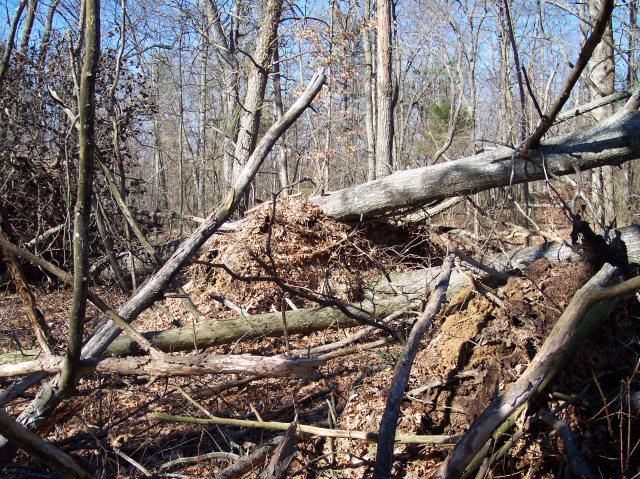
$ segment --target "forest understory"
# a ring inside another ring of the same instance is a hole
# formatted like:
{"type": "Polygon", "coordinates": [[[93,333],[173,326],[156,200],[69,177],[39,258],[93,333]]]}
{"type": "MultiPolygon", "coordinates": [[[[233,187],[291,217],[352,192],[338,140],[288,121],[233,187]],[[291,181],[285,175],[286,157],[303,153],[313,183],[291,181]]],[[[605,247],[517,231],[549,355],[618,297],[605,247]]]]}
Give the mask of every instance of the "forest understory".
{"type": "Polygon", "coordinates": [[[640,0],[436,0],[175,0],[167,3],[114,0],[6,0],[0,19],[0,476],[10,478],[220,478],[640,479],[640,0]]]}
{"type": "MultiPolygon", "coordinates": [[[[198,347],[196,326],[213,319],[213,330],[239,318],[250,325],[274,317],[285,323],[297,308],[324,308],[295,292],[312,293],[320,299],[359,304],[368,298],[390,296],[380,284],[417,268],[438,269],[454,247],[466,257],[488,257],[525,246],[503,220],[485,246],[477,243],[454,227],[467,220],[464,212],[442,214],[429,225],[396,221],[352,227],[328,218],[321,210],[298,197],[289,197],[254,208],[237,230],[219,235],[180,278],[202,316],[196,319],[176,297],[163,300],[164,311],[148,310],[134,324],[140,333],[183,328],[198,353],[323,358],[327,363],[305,378],[203,375],[185,378],[85,373],[74,395],[60,406],[43,434],[99,477],[261,477],[288,422],[320,427],[324,433],[338,430],[361,433],[361,438],[325,437],[298,432],[286,457],[286,477],[367,477],[375,461],[377,435],[402,345],[377,328],[334,325],[304,334],[254,334],[250,339],[240,336],[226,344],[198,347]],[[189,424],[190,418],[218,418],[210,424],[189,424]],[[245,424],[226,424],[227,419],[251,421],[245,424]]],[[[541,258],[507,278],[490,276],[457,259],[455,265],[468,281],[451,289],[447,301],[423,339],[402,400],[397,433],[410,443],[395,446],[393,477],[419,478],[434,474],[455,443],[498,394],[504,393],[526,370],[576,292],[599,270],[598,255],[576,247],[583,256],[566,263],[541,258]]],[[[640,472],[639,373],[640,302],[638,296],[630,293],[617,302],[598,332],[584,342],[544,392],[531,398],[490,443],[481,460],[485,477],[576,477],[572,447],[577,447],[596,477],[634,477],[640,472]],[[573,431],[568,439],[559,423],[573,431]]],[[[26,326],[21,298],[9,286],[1,294],[2,338],[0,365],[16,359],[5,354],[22,350],[30,360],[36,357],[33,330],[26,326]]],[[[54,337],[62,343],[66,334],[65,319],[71,299],[70,289],[53,280],[40,285],[35,293],[54,337]]],[[[431,283],[412,291],[407,288],[390,297],[405,296],[392,313],[375,316],[406,337],[424,305],[431,283]]],[[[21,453],[5,471],[6,477],[54,477],[21,453]]],[[[571,224],[561,215],[540,209],[540,226],[570,243],[571,224]]],[[[116,288],[102,285],[96,291],[112,305],[125,299],[116,288]]],[[[34,394],[28,392],[7,410],[17,413],[34,394]]],[[[91,309],[87,328],[90,332],[101,316],[91,309]]]]}

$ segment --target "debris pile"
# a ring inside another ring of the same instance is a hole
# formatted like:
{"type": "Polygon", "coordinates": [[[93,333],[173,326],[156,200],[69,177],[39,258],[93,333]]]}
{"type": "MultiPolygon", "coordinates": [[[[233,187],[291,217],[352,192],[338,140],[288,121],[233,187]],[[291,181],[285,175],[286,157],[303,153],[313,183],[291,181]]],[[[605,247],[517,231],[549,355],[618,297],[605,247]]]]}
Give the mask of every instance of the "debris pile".
{"type": "MultiPolygon", "coordinates": [[[[332,296],[342,301],[351,302],[360,300],[363,294],[362,287],[364,279],[407,268],[399,258],[407,258],[393,248],[405,240],[408,233],[390,225],[383,229],[378,226],[374,229],[354,228],[329,218],[317,207],[300,198],[287,197],[274,203],[262,204],[249,213],[238,230],[220,236],[192,269],[193,286],[198,305],[205,314],[224,308],[213,300],[222,297],[252,314],[280,309],[285,294],[297,307],[309,306],[313,302],[286,291],[286,287],[319,297],[332,296]],[[396,242],[394,236],[404,236],[396,242]],[[261,280],[248,282],[252,278],[261,280]]],[[[415,248],[429,248],[428,241],[415,238],[408,243],[415,248]]]]}

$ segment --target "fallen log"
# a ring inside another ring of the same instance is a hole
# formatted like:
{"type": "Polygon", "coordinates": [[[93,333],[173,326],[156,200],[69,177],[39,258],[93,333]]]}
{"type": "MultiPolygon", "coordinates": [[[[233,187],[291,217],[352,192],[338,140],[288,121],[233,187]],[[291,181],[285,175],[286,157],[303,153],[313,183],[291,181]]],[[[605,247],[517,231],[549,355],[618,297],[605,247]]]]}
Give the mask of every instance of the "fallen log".
{"type": "MultiPolygon", "coordinates": [[[[153,348],[166,352],[192,350],[196,344],[199,349],[217,345],[228,344],[242,338],[247,340],[266,337],[282,337],[285,330],[281,313],[264,313],[221,320],[209,319],[196,324],[195,329],[191,326],[164,331],[144,333],[144,337],[150,341],[153,348]]],[[[406,307],[414,300],[423,296],[440,272],[440,267],[397,273],[391,273],[388,280],[385,276],[364,287],[366,299],[360,303],[354,303],[349,307],[361,314],[370,314],[380,318],[406,307]]],[[[501,272],[523,269],[538,259],[560,262],[579,259],[579,255],[568,246],[557,243],[545,243],[495,255],[485,263],[501,272]]],[[[333,327],[352,327],[358,324],[335,307],[293,310],[287,312],[287,334],[307,334],[333,327]]],[[[618,229],[630,262],[640,264],[640,224],[618,229]]],[[[104,354],[110,356],[125,356],[141,354],[141,350],[134,340],[124,336],[118,338],[109,346],[104,354]]],[[[470,284],[469,270],[457,266],[452,272],[446,294],[449,298],[470,284]]],[[[34,359],[41,354],[39,350],[25,350],[0,354],[0,365],[34,359]]]]}
{"type": "MultiPolygon", "coordinates": [[[[288,359],[277,357],[269,357],[245,355],[224,355],[197,354],[186,356],[138,357],[82,359],[79,366],[81,375],[93,372],[129,375],[146,375],[160,377],[189,376],[209,374],[253,374],[263,376],[281,376],[308,377],[317,372],[317,368],[325,364],[323,359],[288,359]]],[[[25,375],[30,373],[44,371],[50,374],[61,372],[65,357],[57,356],[46,356],[40,359],[12,364],[6,364],[0,367],[0,377],[8,377],[25,375]]]]}
{"type": "Polygon", "coordinates": [[[606,121],[585,130],[552,138],[542,143],[539,149],[530,151],[526,158],[508,148],[501,148],[465,158],[422,168],[400,171],[379,179],[319,196],[311,197],[310,201],[319,206],[327,215],[340,220],[356,220],[375,217],[405,209],[414,209],[433,202],[494,188],[580,172],[607,165],[618,165],[640,158],[640,138],[637,133],[640,129],[640,112],[624,108],[606,121]]]}
{"type": "MultiPolygon", "coordinates": [[[[200,348],[231,343],[240,339],[249,340],[267,337],[281,337],[286,333],[281,313],[267,313],[221,320],[211,319],[196,324],[195,328],[190,326],[161,332],[143,334],[151,343],[153,347],[163,351],[179,351],[192,350],[195,343],[200,348]]],[[[334,307],[308,309],[287,311],[286,334],[307,334],[337,326],[344,327],[351,327],[359,325],[357,321],[334,307]]],[[[382,318],[409,305],[415,296],[408,295],[394,297],[374,303],[367,300],[347,306],[354,312],[382,318]]],[[[122,335],[108,347],[105,354],[115,356],[139,354],[139,346],[122,335]]]]}

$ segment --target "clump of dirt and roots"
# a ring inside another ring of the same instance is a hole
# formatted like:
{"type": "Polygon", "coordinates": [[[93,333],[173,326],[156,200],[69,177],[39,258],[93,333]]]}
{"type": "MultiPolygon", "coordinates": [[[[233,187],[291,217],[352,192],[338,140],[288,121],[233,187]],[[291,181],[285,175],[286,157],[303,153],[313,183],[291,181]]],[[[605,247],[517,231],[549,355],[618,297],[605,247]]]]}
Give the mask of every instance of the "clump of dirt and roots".
{"type": "MultiPolygon", "coordinates": [[[[297,417],[300,423],[339,429],[377,432],[393,376],[393,369],[403,350],[399,343],[381,345],[382,332],[374,331],[346,345],[352,349],[328,359],[318,376],[304,379],[206,376],[165,379],[90,374],[81,381],[76,395],[63,403],[47,431],[50,439],[104,477],[143,477],[144,473],[124,457],[133,459],[156,477],[215,477],[244,456],[254,452],[283,432],[221,425],[177,424],[149,418],[146,413],[155,412],[206,418],[206,413],[225,418],[288,422],[297,417]]],[[[425,337],[413,367],[400,412],[399,434],[462,435],[480,413],[522,375],[577,290],[592,276],[598,266],[586,261],[558,264],[542,258],[500,286],[479,276],[449,299],[425,337]]],[[[289,198],[277,203],[274,217],[271,203],[253,210],[238,230],[220,237],[190,270],[193,297],[200,310],[217,319],[236,315],[211,298],[221,295],[251,312],[280,310],[285,295],[299,307],[314,306],[314,302],[284,290],[278,285],[350,301],[360,299],[362,281],[414,266],[440,265],[447,238],[428,229],[399,228],[392,225],[355,228],[328,220],[318,209],[299,199],[289,198]],[[238,277],[270,277],[269,281],[244,281],[238,277]]],[[[597,477],[630,478],[640,473],[640,383],[639,366],[640,308],[637,296],[622,298],[598,333],[586,342],[542,396],[535,399],[502,440],[492,446],[487,477],[538,478],[572,477],[561,437],[535,416],[544,407],[571,427],[588,462],[597,477]],[[502,444],[512,445],[499,454],[502,444]]],[[[376,451],[375,442],[305,436],[299,442],[286,478],[359,478],[371,475],[376,451]]],[[[347,339],[363,329],[334,327],[313,334],[246,341],[205,349],[206,353],[286,354],[290,350],[303,350],[347,339]]],[[[392,478],[429,478],[453,446],[397,445],[392,478]]],[[[20,299],[8,291],[0,299],[2,324],[17,331],[23,348],[34,345],[28,329],[21,326],[20,299]]],[[[47,319],[61,323],[61,291],[41,292],[37,297],[47,319]]],[[[21,454],[6,471],[7,477],[35,477],[43,468],[21,454]]],[[[408,310],[388,324],[405,332],[420,312],[408,310]]],[[[141,330],[167,328],[156,321],[156,312],[147,312],[134,324],[141,330]]],[[[264,457],[242,476],[221,477],[260,477],[264,457]]],[[[164,302],[174,313],[181,307],[174,298],[164,302]]],[[[187,330],[192,321],[186,311],[180,319],[187,330]]],[[[13,415],[26,404],[20,401],[9,408],[13,415]]],[[[17,349],[8,342],[3,350],[17,349]]]]}
{"type": "Polygon", "coordinates": [[[443,253],[442,249],[432,242],[421,227],[407,228],[381,225],[355,228],[328,218],[318,207],[301,198],[287,197],[274,204],[265,203],[250,212],[237,230],[218,237],[209,249],[201,256],[191,272],[194,294],[205,313],[224,314],[226,308],[214,299],[223,297],[250,313],[268,312],[273,308],[280,309],[284,295],[298,307],[307,307],[315,303],[304,296],[309,295],[320,299],[330,297],[346,302],[354,302],[362,299],[364,281],[373,277],[408,269],[410,258],[419,258],[422,265],[436,265],[443,253]]]}

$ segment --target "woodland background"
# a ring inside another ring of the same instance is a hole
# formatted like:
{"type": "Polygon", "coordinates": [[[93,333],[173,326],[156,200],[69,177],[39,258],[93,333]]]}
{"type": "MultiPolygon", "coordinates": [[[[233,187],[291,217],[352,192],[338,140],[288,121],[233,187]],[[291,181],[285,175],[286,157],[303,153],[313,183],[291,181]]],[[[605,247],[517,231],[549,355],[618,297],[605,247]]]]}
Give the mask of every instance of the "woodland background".
{"type": "Polygon", "coordinates": [[[6,0],[0,11],[0,159],[1,330],[0,461],[9,477],[171,477],[365,477],[462,477],[501,477],[638,477],[638,330],[637,265],[640,261],[640,162],[638,131],[639,1],[490,0],[218,1],[6,0]],[[319,424],[327,429],[313,441],[291,429],[282,436],[231,431],[230,418],[263,421],[261,415],[290,423],[319,424]],[[539,358],[551,351],[542,364],[572,364],[565,374],[546,368],[530,396],[502,418],[492,407],[500,397],[512,398],[539,358]],[[582,344],[589,335],[570,321],[600,308],[598,324],[611,313],[605,340],[582,344]],[[396,425],[411,443],[393,456],[396,425]],[[359,430],[368,446],[332,431],[359,430]],[[190,416],[217,415],[197,427],[175,411],[190,416]],[[578,331],[579,344],[560,342],[569,332],[578,331]],[[512,439],[490,435],[508,426],[512,439]],[[428,330],[430,344],[417,351],[428,330]]]}

